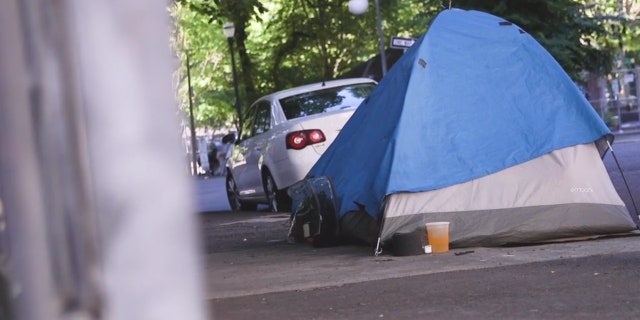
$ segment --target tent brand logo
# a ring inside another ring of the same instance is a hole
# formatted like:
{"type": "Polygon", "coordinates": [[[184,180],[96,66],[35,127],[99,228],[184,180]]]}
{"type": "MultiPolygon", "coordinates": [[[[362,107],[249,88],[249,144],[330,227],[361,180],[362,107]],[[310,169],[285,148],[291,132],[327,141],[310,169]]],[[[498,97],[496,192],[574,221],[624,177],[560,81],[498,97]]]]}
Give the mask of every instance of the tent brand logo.
{"type": "Polygon", "coordinates": [[[569,190],[573,193],[593,193],[593,189],[590,187],[574,187],[569,190]]]}
{"type": "Polygon", "coordinates": [[[421,67],[426,68],[427,64],[427,62],[421,58],[422,59],[419,59],[418,63],[421,67]]]}

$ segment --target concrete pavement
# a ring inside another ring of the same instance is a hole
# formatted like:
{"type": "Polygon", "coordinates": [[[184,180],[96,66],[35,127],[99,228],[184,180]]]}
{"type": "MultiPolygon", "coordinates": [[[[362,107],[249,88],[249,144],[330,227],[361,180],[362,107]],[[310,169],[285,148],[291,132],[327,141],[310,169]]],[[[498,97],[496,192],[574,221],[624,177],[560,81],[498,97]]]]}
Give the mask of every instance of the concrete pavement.
{"type": "Polygon", "coordinates": [[[632,319],[640,318],[640,291],[638,279],[640,275],[640,236],[635,235],[548,244],[512,247],[454,249],[447,253],[398,257],[385,253],[377,257],[373,255],[373,248],[358,246],[343,246],[317,249],[305,244],[289,244],[284,239],[288,226],[286,214],[252,213],[230,219],[227,213],[205,215],[205,236],[209,245],[206,257],[207,296],[213,319],[371,319],[376,318],[399,319],[423,319],[427,318],[462,319],[474,318],[485,319],[632,319]]]}
{"type": "MultiPolygon", "coordinates": [[[[640,297],[637,285],[640,270],[637,266],[640,256],[638,252],[598,255],[580,258],[567,258],[506,266],[383,279],[308,290],[289,291],[211,300],[210,303],[213,319],[254,319],[258,317],[265,320],[296,319],[352,319],[486,319],[640,319],[640,297]]],[[[419,267],[429,268],[430,262],[419,267]]]]}
{"type": "MultiPolygon", "coordinates": [[[[455,249],[443,254],[430,254],[402,257],[393,256],[388,253],[375,257],[372,248],[353,246],[346,246],[317,249],[301,244],[294,245],[276,241],[268,247],[247,248],[241,251],[215,253],[210,261],[208,299],[216,299],[288,291],[301,291],[369,281],[460,271],[520,265],[528,263],[587,257],[598,255],[629,253],[640,253],[640,237],[636,236],[616,237],[593,240],[513,247],[455,249]]],[[[640,259],[637,266],[640,270],[640,259]]]]}
{"type": "Polygon", "coordinates": [[[620,130],[613,132],[614,136],[615,136],[614,143],[627,142],[635,142],[640,141],[640,122],[636,123],[632,123],[622,127],[620,130]]]}
{"type": "MultiPolygon", "coordinates": [[[[376,257],[370,247],[346,246],[317,249],[305,244],[290,244],[285,241],[288,215],[264,212],[234,213],[224,211],[202,214],[207,266],[207,296],[216,319],[252,319],[258,316],[262,319],[367,319],[375,318],[412,319],[435,317],[454,319],[476,318],[533,319],[600,319],[607,318],[634,319],[640,317],[640,290],[637,285],[640,267],[640,237],[638,233],[579,241],[512,247],[455,249],[445,254],[398,257],[386,253],[376,257]],[[442,292],[446,298],[436,299],[424,294],[434,290],[442,292]],[[553,277],[557,271],[563,277],[553,277]]],[[[625,153],[640,146],[640,133],[627,133],[616,137],[623,166],[636,161],[632,153],[625,153]]],[[[634,180],[640,172],[634,163],[627,176],[634,180]]],[[[605,159],[610,172],[613,176],[618,171],[610,159],[605,159]]],[[[223,190],[224,180],[220,178],[202,183],[218,183],[223,190]]],[[[617,177],[614,182],[620,193],[624,192],[617,177]]],[[[632,183],[632,193],[639,195],[636,183],[632,183]]]]}

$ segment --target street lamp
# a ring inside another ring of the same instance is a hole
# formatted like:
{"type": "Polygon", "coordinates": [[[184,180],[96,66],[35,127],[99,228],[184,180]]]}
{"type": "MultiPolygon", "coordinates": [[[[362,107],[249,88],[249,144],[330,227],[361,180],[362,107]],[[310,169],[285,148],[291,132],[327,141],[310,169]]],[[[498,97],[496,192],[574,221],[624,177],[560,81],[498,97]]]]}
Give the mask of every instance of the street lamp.
{"type": "MultiPolygon", "coordinates": [[[[387,63],[385,49],[385,43],[382,26],[382,20],[379,3],[379,0],[375,0],[374,2],[376,10],[377,28],[378,35],[379,39],[379,46],[381,62],[382,72],[382,76],[386,75],[387,69],[387,63]]],[[[349,10],[352,14],[358,15],[362,14],[367,11],[368,5],[368,0],[350,0],[348,4],[349,10]]]]}
{"type": "Polygon", "coordinates": [[[233,22],[226,22],[223,26],[223,30],[224,34],[228,41],[229,47],[232,63],[232,70],[234,86],[235,98],[235,107],[237,114],[238,118],[239,130],[242,130],[243,122],[241,111],[240,101],[238,89],[237,71],[236,71],[234,50],[233,49],[233,45],[235,33],[235,28],[233,22]]]}

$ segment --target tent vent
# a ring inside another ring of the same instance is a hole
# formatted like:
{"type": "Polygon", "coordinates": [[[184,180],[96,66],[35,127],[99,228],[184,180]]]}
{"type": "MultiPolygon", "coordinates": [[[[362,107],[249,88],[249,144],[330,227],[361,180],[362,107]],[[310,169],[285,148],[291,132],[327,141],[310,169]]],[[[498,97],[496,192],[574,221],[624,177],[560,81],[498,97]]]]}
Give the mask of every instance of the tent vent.
{"type": "Polygon", "coordinates": [[[418,63],[421,67],[426,68],[427,64],[427,62],[421,58],[422,59],[419,59],[418,63]]]}
{"type": "Polygon", "coordinates": [[[508,21],[502,21],[498,23],[500,24],[498,25],[503,26],[509,26],[514,24],[508,21]]]}

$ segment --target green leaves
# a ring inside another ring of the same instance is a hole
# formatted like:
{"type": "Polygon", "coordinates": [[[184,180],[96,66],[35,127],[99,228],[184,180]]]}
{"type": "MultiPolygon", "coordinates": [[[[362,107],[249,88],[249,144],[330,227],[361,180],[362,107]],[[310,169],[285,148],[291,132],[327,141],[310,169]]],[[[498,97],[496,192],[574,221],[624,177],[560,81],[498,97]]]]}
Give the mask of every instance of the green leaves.
{"type": "Polygon", "coordinates": [[[596,37],[601,37],[605,31],[594,19],[584,15],[581,9],[582,5],[579,1],[569,0],[544,1],[540,0],[489,0],[480,2],[468,0],[459,0],[454,2],[464,8],[483,10],[502,17],[517,24],[534,37],[541,45],[545,47],[574,79],[578,79],[581,71],[601,71],[607,69],[608,65],[604,62],[611,59],[611,51],[605,48],[596,48],[585,40],[587,36],[596,37]],[[588,56],[592,59],[584,59],[588,56]]]}
{"type": "MultiPolygon", "coordinates": [[[[248,0],[180,0],[170,8],[177,30],[174,42],[179,57],[183,64],[179,79],[186,83],[185,51],[190,55],[196,117],[201,125],[233,124],[234,118],[234,90],[229,45],[222,32],[222,23],[232,21],[236,27],[234,50],[239,79],[241,104],[244,109],[258,97],[276,90],[336,77],[379,53],[374,0],[369,0],[369,10],[358,17],[348,12],[348,0],[278,0],[270,1],[248,0]]],[[[486,11],[505,18],[517,24],[533,36],[554,56],[570,75],[577,79],[583,70],[604,73],[611,69],[613,57],[620,53],[620,44],[624,46],[626,57],[639,60],[640,36],[638,14],[640,6],[635,0],[606,0],[591,4],[585,0],[483,0],[453,0],[453,7],[486,11]]],[[[380,0],[386,44],[392,36],[418,37],[427,31],[429,21],[448,5],[450,1],[432,0],[380,0]]],[[[186,103],[186,84],[182,84],[181,96],[186,103]]]]}

